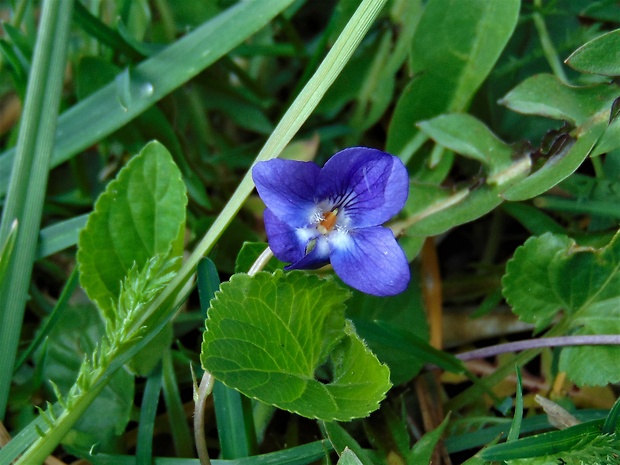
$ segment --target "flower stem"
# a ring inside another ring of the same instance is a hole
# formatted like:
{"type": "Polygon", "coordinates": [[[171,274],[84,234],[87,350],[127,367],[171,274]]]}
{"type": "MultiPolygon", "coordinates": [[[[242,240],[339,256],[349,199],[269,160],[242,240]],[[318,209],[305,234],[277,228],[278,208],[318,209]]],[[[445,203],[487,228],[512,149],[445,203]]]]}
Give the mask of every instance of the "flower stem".
{"type": "Polygon", "coordinates": [[[273,254],[270,248],[271,247],[267,247],[259,256],[249,270],[248,275],[252,276],[261,271],[266,266],[269,261],[273,256],[273,254]]]}
{"type": "Polygon", "coordinates": [[[207,447],[206,440],[204,417],[204,412],[207,398],[212,392],[215,381],[215,379],[209,372],[205,371],[201,380],[195,405],[194,414],[194,431],[196,447],[201,465],[211,465],[207,447]]]}

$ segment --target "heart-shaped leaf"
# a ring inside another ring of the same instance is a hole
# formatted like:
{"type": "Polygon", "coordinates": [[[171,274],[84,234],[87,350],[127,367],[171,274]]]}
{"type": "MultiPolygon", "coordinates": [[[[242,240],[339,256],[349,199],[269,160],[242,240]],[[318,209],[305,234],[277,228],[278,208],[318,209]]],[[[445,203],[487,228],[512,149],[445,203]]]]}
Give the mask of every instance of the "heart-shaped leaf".
{"type": "Polygon", "coordinates": [[[261,401],[312,418],[343,421],[366,416],[376,409],[391,385],[387,366],[381,364],[358,337],[351,323],[344,319],[344,303],[350,293],[333,282],[297,270],[285,274],[279,270],[272,274],[263,271],[255,275],[237,274],[221,286],[208,312],[207,329],[204,334],[201,357],[202,366],[225,384],[261,401]]]}

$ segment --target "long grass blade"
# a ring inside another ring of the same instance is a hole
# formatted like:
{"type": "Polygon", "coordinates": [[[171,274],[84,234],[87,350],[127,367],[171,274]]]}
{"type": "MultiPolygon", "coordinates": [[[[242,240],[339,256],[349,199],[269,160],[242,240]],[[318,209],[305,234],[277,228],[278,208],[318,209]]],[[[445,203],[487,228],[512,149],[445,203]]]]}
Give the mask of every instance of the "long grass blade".
{"type": "MultiPolygon", "coordinates": [[[[0,226],[0,244],[6,240],[12,224],[17,220],[19,225],[14,251],[9,260],[6,276],[0,285],[0,373],[6,374],[0,378],[0,419],[4,418],[11,380],[7,373],[12,373],[25,307],[40,224],[59,106],[66,59],[66,54],[73,2],[48,0],[43,3],[40,28],[38,34],[14,160],[10,183],[0,226]]],[[[2,171],[7,177],[9,172],[2,171]]]]}

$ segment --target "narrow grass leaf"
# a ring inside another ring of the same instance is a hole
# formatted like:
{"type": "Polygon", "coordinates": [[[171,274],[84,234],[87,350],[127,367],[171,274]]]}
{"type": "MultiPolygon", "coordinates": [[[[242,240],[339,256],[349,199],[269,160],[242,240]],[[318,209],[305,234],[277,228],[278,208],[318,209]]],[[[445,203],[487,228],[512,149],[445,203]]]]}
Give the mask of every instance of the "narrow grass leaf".
{"type": "Polygon", "coordinates": [[[521,371],[518,366],[516,367],[517,385],[515,405],[515,411],[511,426],[507,438],[507,442],[515,441],[519,438],[523,416],[523,403],[522,380],[521,371]]]}
{"type": "Polygon", "coordinates": [[[140,463],[147,464],[152,463],[153,439],[154,426],[157,413],[157,408],[162,387],[162,367],[160,363],[152,373],[147,378],[142,400],[138,429],[136,449],[136,463],[140,463]]]}
{"type": "Polygon", "coordinates": [[[191,457],[195,456],[194,447],[192,440],[192,435],[189,427],[187,415],[185,414],[177,380],[174,369],[172,354],[171,350],[166,350],[162,360],[163,388],[163,392],[176,453],[180,457],[191,457]]]}
{"type": "MultiPolygon", "coordinates": [[[[12,373],[19,339],[35,253],[49,169],[66,60],[66,53],[73,2],[58,2],[50,0],[44,2],[34,56],[19,133],[15,158],[0,168],[0,172],[5,178],[3,183],[8,190],[0,225],[0,244],[5,244],[16,219],[19,224],[14,251],[10,258],[5,277],[0,286],[0,373],[12,373]]],[[[0,418],[3,420],[12,376],[3,376],[0,380],[0,418]]]]}

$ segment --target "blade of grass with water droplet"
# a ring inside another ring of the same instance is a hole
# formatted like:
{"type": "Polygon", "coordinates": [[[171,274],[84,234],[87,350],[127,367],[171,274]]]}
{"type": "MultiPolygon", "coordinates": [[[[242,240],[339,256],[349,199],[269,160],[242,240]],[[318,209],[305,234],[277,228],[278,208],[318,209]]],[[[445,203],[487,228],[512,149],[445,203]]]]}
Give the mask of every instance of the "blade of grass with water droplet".
{"type": "MultiPolygon", "coordinates": [[[[241,2],[230,8],[172,44],[151,58],[140,63],[128,71],[123,71],[128,75],[117,79],[67,110],[59,117],[51,163],[53,168],[131,121],[159,100],[198,74],[261,28],[294,1],[292,0],[272,0],[268,2],[241,2]]],[[[15,155],[15,150],[8,150],[0,156],[0,196],[7,191],[11,163],[15,155]]]]}

